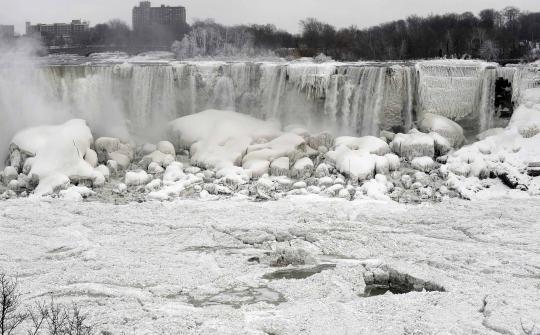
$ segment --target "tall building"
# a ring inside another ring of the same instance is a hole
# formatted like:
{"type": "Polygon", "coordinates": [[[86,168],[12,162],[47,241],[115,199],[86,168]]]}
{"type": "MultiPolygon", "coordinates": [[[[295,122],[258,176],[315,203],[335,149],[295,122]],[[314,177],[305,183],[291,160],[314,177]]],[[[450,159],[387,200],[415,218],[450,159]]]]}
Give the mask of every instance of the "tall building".
{"type": "Polygon", "coordinates": [[[133,29],[137,32],[152,32],[172,33],[176,35],[185,33],[187,25],[186,16],[186,11],[185,7],[179,6],[168,6],[162,5],[159,7],[152,7],[150,1],[141,1],[138,7],[134,7],[132,13],[133,29]]]}
{"type": "Polygon", "coordinates": [[[13,38],[15,34],[14,26],[12,25],[0,25],[0,38],[13,38]]]}
{"type": "Polygon", "coordinates": [[[78,20],[72,20],[72,23],[66,23],[40,24],[33,25],[29,22],[26,22],[26,34],[28,35],[39,34],[51,44],[70,44],[73,42],[73,38],[89,30],[89,22],[78,20]]]}

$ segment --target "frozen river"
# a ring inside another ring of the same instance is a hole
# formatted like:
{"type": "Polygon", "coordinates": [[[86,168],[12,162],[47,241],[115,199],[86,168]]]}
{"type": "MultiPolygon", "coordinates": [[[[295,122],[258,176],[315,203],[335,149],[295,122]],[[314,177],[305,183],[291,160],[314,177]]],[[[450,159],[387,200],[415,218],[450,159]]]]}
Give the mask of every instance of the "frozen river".
{"type": "Polygon", "coordinates": [[[250,202],[243,200],[152,202],[117,205],[94,202],[74,203],[52,200],[33,201],[26,199],[0,202],[0,268],[18,277],[25,299],[45,299],[52,294],[59,303],[75,302],[87,310],[102,329],[115,334],[501,334],[539,334],[540,328],[540,199],[502,199],[467,202],[459,200],[415,206],[376,202],[330,200],[322,198],[291,197],[275,202],[250,202]],[[428,291],[370,296],[364,278],[390,281],[397,276],[424,286],[428,291]]]}

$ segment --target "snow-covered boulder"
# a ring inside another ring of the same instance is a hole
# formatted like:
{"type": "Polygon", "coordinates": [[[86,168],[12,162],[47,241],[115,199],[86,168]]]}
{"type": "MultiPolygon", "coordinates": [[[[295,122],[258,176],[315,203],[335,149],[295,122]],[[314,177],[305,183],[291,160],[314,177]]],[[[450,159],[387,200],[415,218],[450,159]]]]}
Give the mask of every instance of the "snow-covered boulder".
{"type": "Polygon", "coordinates": [[[100,162],[105,162],[110,159],[108,154],[119,150],[120,143],[120,139],[116,138],[106,137],[101,137],[96,140],[94,145],[100,162]]]}
{"type": "Polygon", "coordinates": [[[386,159],[387,160],[390,171],[395,171],[399,170],[401,163],[400,158],[396,155],[392,153],[389,153],[384,156],[386,159]]]}
{"type": "Polygon", "coordinates": [[[30,173],[31,177],[39,179],[39,183],[34,193],[39,196],[49,194],[67,186],[71,180],[75,181],[86,180],[94,181],[101,174],[92,167],[89,163],[84,160],[84,155],[93,143],[93,138],[90,130],[84,120],[75,119],[58,126],[43,126],[25,129],[14,136],[12,144],[29,155],[34,157],[30,173]]]}
{"type": "Polygon", "coordinates": [[[379,155],[381,156],[391,152],[390,148],[387,143],[379,138],[371,136],[359,137],[355,137],[345,136],[336,138],[335,143],[335,147],[345,146],[352,150],[359,150],[367,152],[371,154],[379,155]]]}
{"type": "Polygon", "coordinates": [[[170,155],[174,157],[176,156],[176,154],[174,146],[171,142],[167,141],[160,141],[157,145],[157,150],[163,153],[163,154],[170,155]]]}
{"type": "Polygon", "coordinates": [[[360,150],[352,150],[346,146],[338,146],[335,151],[332,151],[327,154],[330,159],[334,161],[337,169],[351,178],[351,179],[361,181],[371,179],[375,175],[376,165],[376,155],[373,155],[368,152],[360,150]]]}
{"type": "Polygon", "coordinates": [[[442,136],[447,139],[450,144],[452,148],[457,148],[461,146],[465,140],[464,132],[461,126],[455,122],[443,116],[435,114],[429,113],[425,113],[423,117],[418,124],[419,130],[425,133],[429,133],[434,132],[442,136]]]}
{"type": "Polygon", "coordinates": [[[138,170],[140,171],[128,171],[125,176],[125,184],[128,186],[139,186],[147,184],[152,178],[148,174],[148,173],[142,170],[138,170]]]}
{"type": "Polygon", "coordinates": [[[327,164],[323,163],[322,163],[318,165],[315,171],[315,177],[320,178],[325,177],[330,175],[330,168],[327,164]]]}
{"type": "Polygon", "coordinates": [[[384,175],[377,174],[374,179],[372,179],[364,183],[360,188],[361,194],[362,194],[370,198],[375,200],[386,201],[391,201],[390,197],[387,195],[391,188],[387,179],[384,175]]]}
{"type": "Polygon", "coordinates": [[[271,163],[270,168],[270,174],[273,176],[289,176],[290,174],[290,159],[287,157],[281,157],[276,159],[271,163]]]}
{"type": "Polygon", "coordinates": [[[104,165],[100,165],[96,167],[96,171],[97,170],[103,175],[106,180],[109,180],[111,175],[110,171],[108,167],[104,165]]]}
{"type": "Polygon", "coordinates": [[[101,137],[96,140],[94,144],[98,159],[100,163],[104,163],[110,160],[115,160],[118,164],[120,168],[124,169],[124,170],[128,168],[135,155],[134,150],[131,144],[122,142],[119,138],[101,137]]]}
{"type": "Polygon", "coordinates": [[[286,133],[266,143],[250,145],[248,148],[246,156],[243,158],[243,162],[254,160],[264,160],[270,162],[280,157],[288,157],[293,163],[306,156],[308,156],[306,143],[303,137],[292,133],[286,133]]]}
{"type": "Polygon", "coordinates": [[[434,132],[432,132],[428,134],[433,138],[435,146],[435,155],[438,156],[443,156],[447,154],[453,150],[454,148],[448,139],[444,137],[438,133],[434,132]]]}
{"type": "Polygon", "coordinates": [[[148,192],[155,192],[162,188],[163,183],[162,182],[160,179],[154,179],[145,186],[145,190],[148,192]]]}
{"type": "Polygon", "coordinates": [[[170,154],[163,153],[162,151],[157,150],[143,157],[139,163],[140,166],[146,169],[148,168],[151,163],[156,163],[160,166],[164,168],[165,168],[170,164],[175,161],[175,156],[170,154]]]}
{"type": "Polygon", "coordinates": [[[417,157],[412,160],[411,164],[414,169],[428,173],[435,169],[436,168],[436,164],[432,157],[417,157]]]}
{"type": "Polygon", "coordinates": [[[178,162],[174,162],[167,166],[163,176],[163,181],[165,185],[171,184],[185,178],[185,174],[183,171],[183,164],[178,162]]]}
{"type": "Polygon", "coordinates": [[[314,165],[313,161],[309,158],[305,157],[295,162],[291,170],[291,177],[296,178],[301,178],[310,177],[313,173],[314,169],[314,165]]]}
{"type": "Polygon", "coordinates": [[[161,165],[155,162],[153,162],[149,164],[147,169],[148,173],[153,174],[159,174],[164,172],[165,170],[161,165]]]}
{"type": "Polygon", "coordinates": [[[60,198],[64,200],[71,201],[81,201],[85,198],[86,198],[95,194],[96,193],[87,187],[83,186],[72,186],[64,190],[60,191],[59,194],[60,198]]]}
{"type": "Polygon", "coordinates": [[[12,166],[6,166],[4,169],[2,174],[4,183],[7,184],[11,181],[17,179],[18,175],[16,168],[15,168],[12,166]]]}
{"type": "Polygon", "coordinates": [[[407,134],[396,134],[396,135],[390,145],[392,151],[401,157],[411,160],[416,157],[435,157],[435,140],[429,135],[413,129],[407,134]]]}

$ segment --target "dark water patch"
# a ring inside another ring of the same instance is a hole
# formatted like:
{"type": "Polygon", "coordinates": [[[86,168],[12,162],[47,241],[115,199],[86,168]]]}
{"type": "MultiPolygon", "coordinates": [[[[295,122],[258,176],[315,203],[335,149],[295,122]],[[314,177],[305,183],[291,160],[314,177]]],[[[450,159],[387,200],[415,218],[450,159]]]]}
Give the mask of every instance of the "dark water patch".
{"type": "Polygon", "coordinates": [[[424,280],[396,270],[388,267],[383,267],[367,272],[364,275],[364,279],[366,286],[363,293],[359,296],[366,297],[371,297],[385,294],[389,292],[393,294],[406,294],[412,292],[446,292],[445,288],[439,284],[424,280]]]}
{"type": "Polygon", "coordinates": [[[217,294],[197,299],[190,296],[188,298],[188,303],[196,307],[221,306],[219,305],[229,306],[235,308],[240,308],[245,305],[249,305],[264,302],[276,306],[287,301],[285,297],[279,292],[265,286],[260,287],[234,288],[222,291],[217,294]]]}
{"type": "Polygon", "coordinates": [[[246,248],[239,247],[223,246],[193,246],[191,247],[187,247],[181,251],[188,252],[211,253],[214,253],[220,251],[225,251],[230,254],[234,253],[235,251],[239,251],[246,248]]]}
{"type": "Polygon", "coordinates": [[[284,269],[265,274],[262,278],[268,280],[291,279],[305,279],[316,274],[326,270],[333,269],[337,266],[334,264],[322,264],[317,266],[309,267],[284,269]]]}

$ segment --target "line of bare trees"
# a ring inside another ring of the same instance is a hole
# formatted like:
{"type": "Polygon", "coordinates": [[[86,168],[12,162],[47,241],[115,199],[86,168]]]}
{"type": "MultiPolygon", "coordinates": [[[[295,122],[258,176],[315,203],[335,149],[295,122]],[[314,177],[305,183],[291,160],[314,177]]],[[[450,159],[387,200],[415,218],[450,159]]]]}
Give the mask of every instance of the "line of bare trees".
{"type": "Polygon", "coordinates": [[[273,25],[246,25],[226,26],[211,20],[196,21],[191,26],[172,34],[156,31],[151,39],[132,31],[127,24],[117,20],[95,26],[86,34],[79,36],[78,42],[83,45],[101,45],[124,46],[146,44],[154,47],[156,43],[170,45],[176,40],[175,51],[182,57],[229,55],[236,53],[247,55],[279,50],[288,50],[291,56],[313,56],[323,53],[339,60],[402,60],[441,57],[470,57],[494,60],[540,57],[540,51],[537,45],[540,40],[540,13],[523,12],[514,7],[508,7],[500,11],[489,9],[483,10],[477,15],[470,12],[458,14],[431,15],[427,17],[411,16],[403,20],[399,20],[364,29],[355,26],[339,29],[313,18],[308,18],[300,22],[301,33],[297,35],[278,29],[273,25]]]}
{"type": "Polygon", "coordinates": [[[313,53],[322,51],[326,54],[339,59],[403,60],[439,57],[470,57],[494,60],[528,57],[537,47],[535,42],[540,42],[540,13],[531,13],[523,12],[514,7],[508,7],[500,11],[489,9],[483,10],[477,16],[470,12],[458,14],[433,15],[426,17],[413,16],[366,29],[359,29],[355,26],[337,30],[332,26],[311,18],[301,22],[302,32],[302,46],[313,53]]]}

